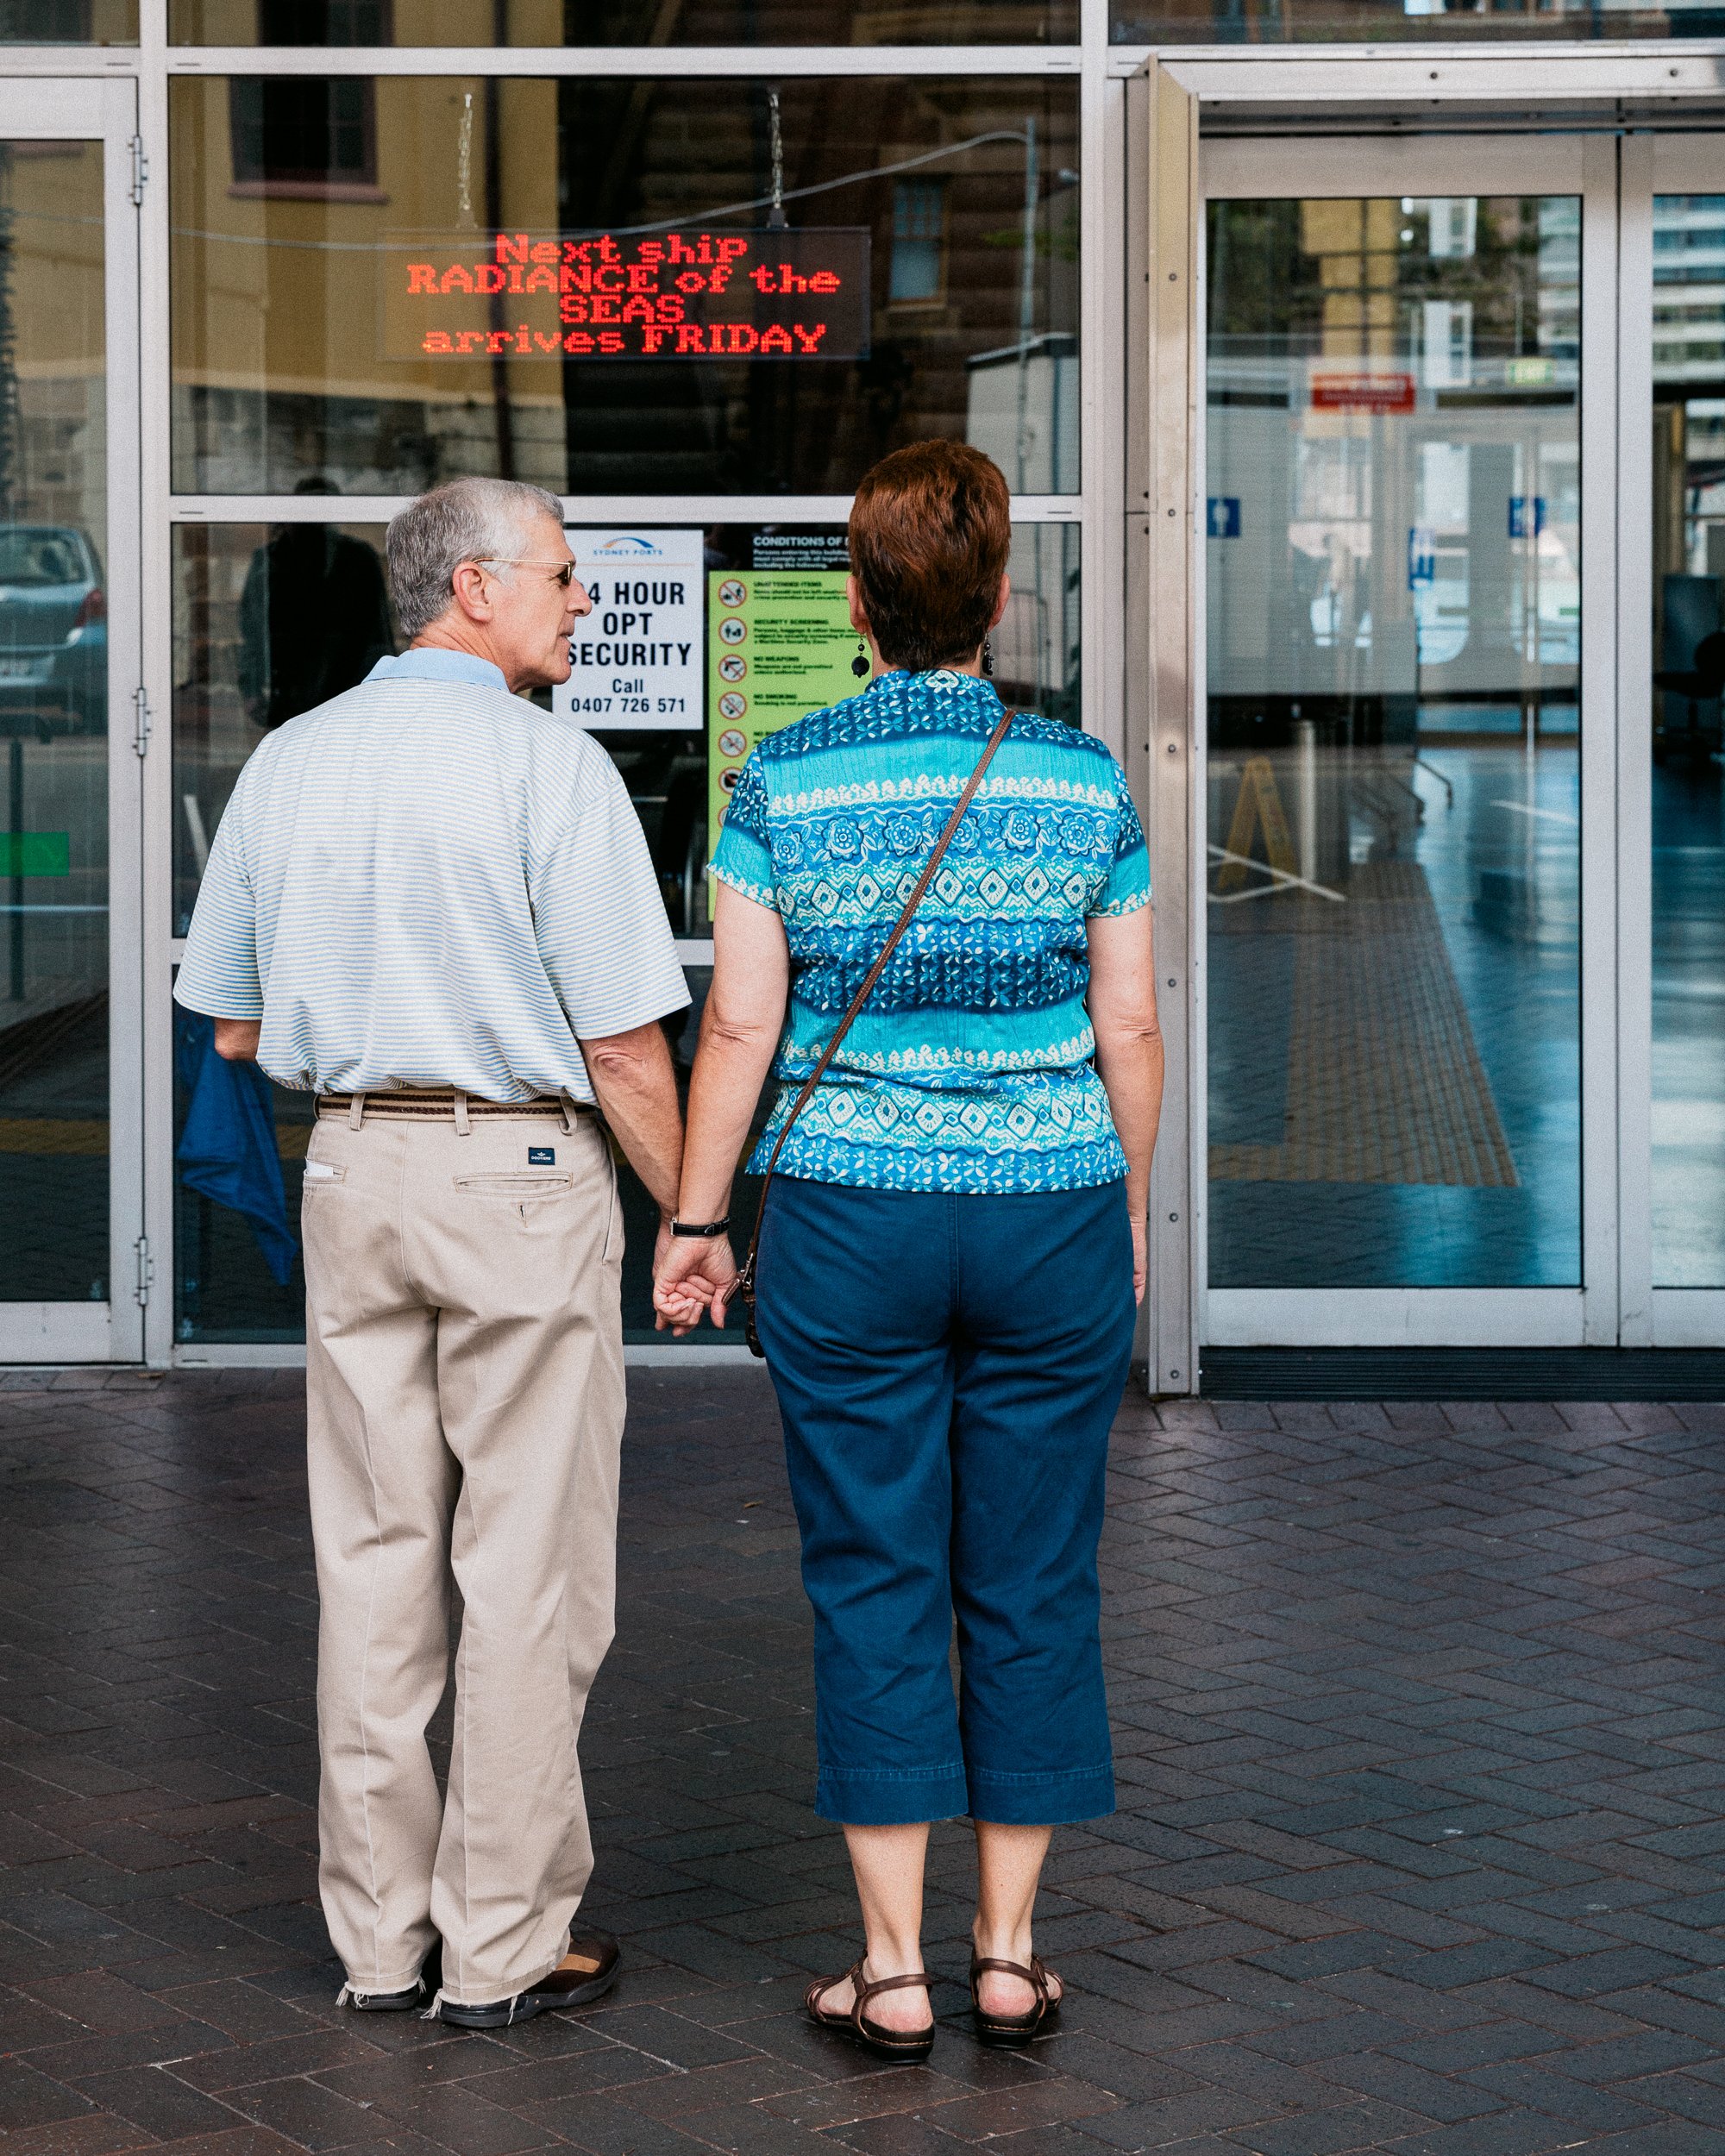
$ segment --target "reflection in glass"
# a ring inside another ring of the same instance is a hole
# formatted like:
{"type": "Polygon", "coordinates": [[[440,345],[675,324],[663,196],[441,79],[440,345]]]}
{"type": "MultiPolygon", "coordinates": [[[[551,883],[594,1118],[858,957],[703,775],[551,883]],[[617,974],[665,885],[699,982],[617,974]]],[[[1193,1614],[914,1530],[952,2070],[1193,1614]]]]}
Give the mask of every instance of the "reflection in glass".
{"type": "Polygon", "coordinates": [[[318,477],[348,492],[408,493],[464,473],[503,473],[569,493],[844,492],[888,448],[934,435],[963,437],[989,450],[1021,492],[1077,490],[1077,91],[1073,81],[851,78],[713,84],[686,81],[185,77],[171,81],[174,486],[184,492],[281,492],[318,477]],[[655,271],[665,317],[648,356],[637,295],[559,289],[568,264],[498,263],[498,247],[600,234],[630,253],[752,235],[765,274],[777,127],[788,237],[845,266],[843,298],[791,304],[771,358],[730,356],[748,345],[687,337],[691,267],[655,271]],[[790,321],[855,305],[854,336],[827,339],[844,358],[791,345],[790,321]],[[594,352],[604,322],[643,348],[594,352]]]}
{"type": "Polygon", "coordinates": [[[122,45],[138,42],[138,0],[0,0],[0,45],[122,45]]]}
{"type": "Polygon", "coordinates": [[[1678,1288],[1725,1286],[1725,771],[1722,771],[1722,700],[1725,680],[1725,196],[1656,196],[1653,219],[1653,517],[1652,1227],[1654,1284],[1678,1288]]]}
{"type": "MultiPolygon", "coordinates": [[[[208,849],[240,770],[266,730],[351,685],[394,640],[389,622],[373,612],[385,531],[377,525],[179,524],[173,528],[174,654],[173,751],[173,913],[176,935],[185,934],[208,849]]],[[[303,1285],[276,1224],[282,1206],[290,1232],[297,1232],[299,1179],[310,1116],[305,1096],[235,1084],[229,1066],[215,1067],[198,1021],[176,1008],[178,1337],[188,1342],[301,1338],[303,1285]]],[[[1009,563],[1013,597],[992,641],[995,685],[1008,705],[1081,724],[1080,530],[1065,523],[1015,526],[1009,563]]],[[[687,730],[594,731],[618,766],[640,817],[674,931],[694,940],[708,936],[709,714],[687,730]]],[[[710,527],[701,536],[709,573],[748,572],[796,557],[813,542],[826,574],[843,585],[844,533],[798,525],[710,527]]],[[[650,1337],[651,1202],[625,1169],[623,1182],[630,1244],[624,1268],[625,1324],[641,1337],[650,1337]]],[[[693,1055],[699,1010],[672,1024],[674,1056],[684,1075],[693,1055]]],[[[854,638],[845,636],[840,671],[848,686],[854,638]]],[[[704,995],[707,973],[691,968],[692,992],[704,995]]]]}
{"type": "Polygon", "coordinates": [[[279,526],[177,524],[173,529],[174,675],[173,724],[173,933],[185,935],[209,847],[241,769],[264,732],[356,684],[397,642],[386,592],[380,526],[285,523],[279,526]]]}
{"type": "Polygon", "coordinates": [[[467,0],[169,0],[169,37],[172,43],[230,45],[559,47],[622,45],[721,46],[1037,43],[1075,41],[1078,35],[1077,0],[503,0],[486,9],[467,0]]]}
{"type": "Polygon", "coordinates": [[[1209,210],[1208,577],[1210,1282],[1219,1287],[1559,1285],[1579,1281],[1579,723],[1578,203],[1547,197],[1215,202],[1209,210]]]}
{"type": "Polygon", "coordinates": [[[0,836],[0,1211],[9,1227],[0,1244],[0,1300],[106,1300],[109,1244],[109,1016],[106,544],[103,152],[96,142],[0,142],[0,779],[6,808],[0,836]]]}
{"type": "Polygon", "coordinates": [[[1714,36],[1718,19],[1716,0],[1666,0],[1664,5],[1638,4],[1636,0],[1520,0],[1520,4],[1480,6],[1469,0],[1111,0],[1111,39],[1115,44],[1252,43],[1465,41],[1469,42],[1714,36]]]}
{"type": "MultiPolygon", "coordinates": [[[[174,651],[173,757],[173,934],[186,932],[208,849],[240,770],[263,732],[355,684],[398,642],[388,607],[382,561],[384,528],[376,525],[178,523],[173,529],[174,651]]],[[[687,730],[592,729],[621,770],[643,825],[674,932],[699,939],[709,933],[706,877],[709,787],[706,667],[696,665],[700,692],[687,730]]],[[[1000,695],[1015,706],[1080,724],[1080,529],[1064,523],[1014,526],[1009,567],[1013,593],[991,645],[1000,695]]],[[[702,536],[707,571],[753,570],[812,537],[825,542],[840,567],[819,573],[843,586],[844,534],[800,526],[713,527],[702,536]]],[[[844,635],[841,677],[848,682],[852,640],[844,635]]]]}

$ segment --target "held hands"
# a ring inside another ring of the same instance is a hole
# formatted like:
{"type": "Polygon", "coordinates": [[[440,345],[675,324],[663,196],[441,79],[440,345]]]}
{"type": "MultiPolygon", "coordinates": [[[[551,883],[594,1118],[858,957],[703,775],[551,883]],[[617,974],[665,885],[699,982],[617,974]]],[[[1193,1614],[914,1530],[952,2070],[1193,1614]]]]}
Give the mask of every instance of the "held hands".
{"type": "Polygon", "coordinates": [[[671,1238],[668,1223],[662,1220],[656,1248],[653,1296],[657,1329],[670,1329],[678,1338],[696,1328],[705,1310],[718,1328],[724,1328],[728,1306],[735,1289],[738,1269],[728,1237],[707,1240],[671,1238]]]}

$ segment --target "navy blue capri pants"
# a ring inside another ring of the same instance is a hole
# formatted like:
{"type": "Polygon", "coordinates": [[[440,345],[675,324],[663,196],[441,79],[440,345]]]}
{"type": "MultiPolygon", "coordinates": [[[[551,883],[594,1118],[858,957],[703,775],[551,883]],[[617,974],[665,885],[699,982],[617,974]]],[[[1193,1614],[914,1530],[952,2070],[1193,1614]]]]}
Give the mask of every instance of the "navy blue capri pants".
{"type": "Polygon", "coordinates": [[[872,1190],[778,1176],[771,1186],[761,1247],[757,1323],[783,1420],[791,1489],[801,1531],[803,1580],[814,1613],[819,1814],[848,1824],[902,1824],[960,1815],[1000,1823],[1055,1825],[1113,1810],[1112,1758],[1101,1658],[1097,1564],[1109,1432],[1128,1371],[1135,1314],[1125,1184],[1038,1194],[966,1195],[872,1190]],[[949,1664],[955,1619],[961,1676],[956,1701],[949,1664]]]}

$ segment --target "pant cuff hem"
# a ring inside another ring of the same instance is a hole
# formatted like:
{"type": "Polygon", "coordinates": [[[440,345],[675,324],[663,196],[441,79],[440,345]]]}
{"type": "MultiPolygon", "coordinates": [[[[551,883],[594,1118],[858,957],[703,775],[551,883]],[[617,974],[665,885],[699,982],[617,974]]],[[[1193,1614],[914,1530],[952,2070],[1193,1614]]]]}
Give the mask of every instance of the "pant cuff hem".
{"type": "Polygon", "coordinates": [[[1116,1809],[1115,1784],[1111,1768],[1068,1775],[1032,1776],[1015,1773],[995,1776],[974,1771],[969,1777],[969,1814],[972,1819],[992,1824],[1051,1826],[1075,1823],[1110,1814],[1116,1809]]]}
{"type": "Polygon", "coordinates": [[[818,1777],[815,1808],[819,1816],[848,1826],[914,1824],[963,1815],[967,1802],[965,1777],[961,1768],[925,1771],[822,1772],[818,1777]]]}

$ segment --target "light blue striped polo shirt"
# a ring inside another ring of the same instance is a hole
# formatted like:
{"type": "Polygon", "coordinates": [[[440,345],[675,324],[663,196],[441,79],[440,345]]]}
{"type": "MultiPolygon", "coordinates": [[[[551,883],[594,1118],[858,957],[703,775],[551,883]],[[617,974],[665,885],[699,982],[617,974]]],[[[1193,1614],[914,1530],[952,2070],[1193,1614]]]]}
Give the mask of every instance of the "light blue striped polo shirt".
{"type": "Polygon", "coordinates": [[[615,765],[583,731],[508,693],[501,670],[467,654],[418,649],[380,661],[366,681],[267,736],[243,768],[211,848],[174,993],[182,1005],[212,1016],[262,1019],[259,1062],[283,1087],[344,1093],[448,1084],[498,1102],[559,1094],[594,1100],[578,1043],[624,1033],[687,1005],[688,994],[642,827],[615,765]]]}

